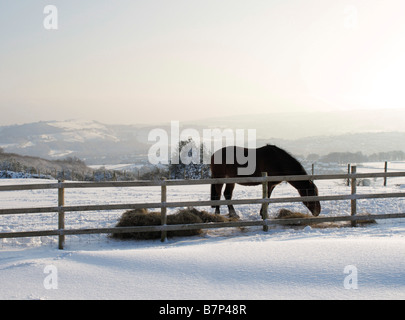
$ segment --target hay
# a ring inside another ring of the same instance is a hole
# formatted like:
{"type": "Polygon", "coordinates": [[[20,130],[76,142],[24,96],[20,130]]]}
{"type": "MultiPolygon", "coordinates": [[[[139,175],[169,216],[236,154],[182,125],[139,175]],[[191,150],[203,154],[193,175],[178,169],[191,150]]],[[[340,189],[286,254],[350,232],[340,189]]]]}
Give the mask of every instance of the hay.
{"type": "MultiPolygon", "coordinates": [[[[374,219],[366,219],[362,220],[358,220],[356,221],[357,225],[358,225],[362,226],[372,224],[377,224],[377,221],[374,219]]],[[[361,213],[356,216],[362,216],[366,217],[372,215],[369,213],[361,213]]]]}
{"type": "MultiPolygon", "coordinates": [[[[210,222],[222,222],[231,221],[231,219],[227,219],[226,217],[209,213],[205,211],[200,211],[194,208],[189,208],[180,210],[174,214],[167,215],[167,225],[180,224],[205,223],[210,222]]],[[[161,216],[160,212],[150,212],[146,209],[138,209],[125,212],[121,217],[116,227],[141,226],[152,226],[161,224],[161,216]]],[[[157,239],[161,237],[161,231],[156,231],[154,232],[143,232],[121,233],[113,233],[110,237],[117,239],[127,239],[144,240],[157,239]]],[[[184,236],[191,236],[203,233],[201,229],[195,229],[193,230],[167,231],[167,237],[184,236]]]]}
{"type": "MultiPolygon", "coordinates": [[[[156,212],[149,212],[145,209],[136,209],[134,210],[126,211],[121,217],[119,221],[116,226],[117,227],[140,226],[146,226],[161,225],[161,220],[160,213],[156,212]]],[[[120,239],[154,239],[160,236],[160,232],[151,232],[139,233],[133,232],[135,233],[114,233],[110,236],[113,238],[120,239]]]]}
{"type": "Polygon", "coordinates": [[[189,208],[178,211],[178,214],[183,214],[187,212],[192,214],[200,218],[204,223],[213,222],[223,222],[239,220],[236,218],[227,218],[218,214],[212,214],[205,211],[200,211],[194,208],[189,208]]]}
{"type": "MultiPolygon", "coordinates": [[[[293,212],[287,209],[281,209],[275,219],[303,219],[299,223],[295,222],[290,223],[286,223],[285,225],[292,226],[310,226],[314,228],[334,228],[347,227],[351,227],[351,222],[349,221],[336,222],[306,223],[305,219],[314,217],[312,215],[299,212],[293,212]]],[[[368,220],[367,218],[363,220],[357,220],[357,226],[365,226],[371,224],[377,224],[376,220],[372,219],[368,220]]],[[[365,213],[363,214],[358,214],[358,216],[369,216],[369,213],[365,213]]]]}
{"type": "MultiPolygon", "coordinates": [[[[229,218],[216,214],[212,214],[205,211],[200,211],[194,208],[189,208],[180,210],[173,214],[167,216],[167,225],[180,224],[205,223],[214,222],[225,222],[239,220],[236,218],[229,218]]],[[[117,227],[142,226],[148,226],[161,225],[161,212],[150,212],[146,209],[137,209],[124,212],[116,226],[117,227]]],[[[310,226],[314,228],[334,228],[347,227],[351,226],[351,221],[336,223],[338,222],[308,223],[304,220],[314,217],[312,215],[299,212],[295,212],[285,209],[281,209],[275,219],[302,219],[298,224],[297,222],[285,223],[289,227],[295,227],[310,226]]],[[[154,232],[113,233],[110,237],[117,239],[128,239],[143,240],[160,239],[161,235],[159,230],[154,232]]],[[[202,229],[191,230],[167,231],[167,237],[181,237],[198,235],[202,233],[202,229]]],[[[376,223],[376,220],[360,220],[356,222],[358,226],[376,223]]]]}
{"type": "MultiPolygon", "coordinates": [[[[312,217],[311,215],[306,214],[298,212],[293,212],[287,209],[280,209],[279,213],[278,214],[275,218],[276,219],[296,219],[301,218],[299,219],[304,219],[312,217]]],[[[295,226],[312,225],[302,221],[298,223],[296,222],[287,223],[286,225],[291,226],[295,226]]]]}
{"type": "Polygon", "coordinates": [[[275,218],[278,219],[287,219],[304,218],[308,218],[313,217],[310,215],[298,212],[293,212],[289,210],[285,209],[281,209],[279,212],[277,217],[275,218]]]}

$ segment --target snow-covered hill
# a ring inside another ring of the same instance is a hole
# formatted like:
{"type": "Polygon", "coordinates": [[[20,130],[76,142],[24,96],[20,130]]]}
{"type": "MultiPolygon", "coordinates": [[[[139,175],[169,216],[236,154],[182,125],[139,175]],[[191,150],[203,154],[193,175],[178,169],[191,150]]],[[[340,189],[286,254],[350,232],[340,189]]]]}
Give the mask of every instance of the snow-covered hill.
{"type": "MultiPolygon", "coordinates": [[[[67,120],[65,121],[48,121],[19,125],[0,127],[0,148],[7,152],[39,157],[47,159],[60,159],[68,156],[80,158],[88,164],[100,165],[109,164],[134,163],[138,164],[148,162],[147,153],[154,142],[148,141],[148,135],[151,130],[157,128],[165,130],[170,137],[170,120],[166,123],[146,126],[142,125],[107,125],[95,121],[79,120],[67,120]]],[[[398,150],[405,152],[405,131],[397,126],[389,127],[384,120],[379,128],[374,120],[369,126],[363,125],[356,130],[354,126],[347,126],[342,121],[342,126],[333,131],[331,127],[327,125],[328,119],[334,116],[324,114],[317,120],[310,116],[305,116],[282,114],[252,116],[244,119],[236,118],[199,121],[199,123],[185,122],[180,124],[180,130],[192,128],[198,131],[202,135],[203,129],[256,129],[257,147],[268,143],[277,145],[296,155],[318,154],[323,155],[333,152],[360,152],[368,154],[398,150]],[[330,129],[320,130],[319,126],[330,129]],[[295,134],[291,135],[294,130],[295,134]]]]}
{"type": "Polygon", "coordinates": [[[119,162],[124,159],[133,161],[145,156],[148,147],[144,138],[145,134],[142,127],[130,126],[120,126],[106,125],[95,121],[75,120],[68,120],[66,121],[50,121],[3,127],[0,127],[0,146],[7,152],[40,157],[47,159],[60,159],[68,156],[73,157],[77,157],[84,160],[88,163],[98,163],[96,164],[119,162]]]}

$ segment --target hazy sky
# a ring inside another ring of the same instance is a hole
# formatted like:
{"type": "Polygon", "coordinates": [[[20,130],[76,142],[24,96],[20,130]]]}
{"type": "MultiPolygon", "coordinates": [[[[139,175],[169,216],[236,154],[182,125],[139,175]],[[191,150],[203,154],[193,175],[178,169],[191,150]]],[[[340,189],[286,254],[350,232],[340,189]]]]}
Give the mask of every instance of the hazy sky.
{"type": "Polygon", "coordinates": [[[225,0],[104,0],[68,1],[0,0],[0,125],[46,120],[61,120],[75,118],[92,119],[107,123],[140,123],[163,122],[252,113],[259,113],[364,108],[405,108],[405,0],[251,0],[247,1],[225,0]],[[53,4],[58,10],[58,30],[47,30],[44,26],[44,6],[53,4]]]}

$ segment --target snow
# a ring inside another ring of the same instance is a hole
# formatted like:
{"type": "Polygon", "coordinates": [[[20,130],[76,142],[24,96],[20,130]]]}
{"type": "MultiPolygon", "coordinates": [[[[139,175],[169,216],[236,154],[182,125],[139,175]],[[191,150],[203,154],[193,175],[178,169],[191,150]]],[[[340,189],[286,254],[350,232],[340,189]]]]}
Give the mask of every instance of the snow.
{"type": "MultiPolygon", "coordinates": [[[[404,219],[379,220],[377,224],[354,228],[327,228],[274,226],[266,233],[260,227],[217,229],[205,231],[203,235],[185,238],[172,238],[163,243],[159,241],[120,241],[111,239],[106,235],[67,236],[65,250],[57,250],[57,237],[6,239],[0,240],[0,299],[259,299],[405,299],[405,223],[404,219]],[[57,272],[57,289],[45,289],[44,282],[50,274],[43,272],[47,266],[53,266],[57,272]],[[347,266],[354,266],[357,271],[358,289],[345,288],[345,280],[352,275],[344,272],[347,266]]],[[[152,187],[141,188],[65,189],[66,205],[156,202],[160,200],[160,189],[152,187]]],[[[55,206],[57,199],[57,190],[34,190],[0,192],[1,208],[41,206],[55,206]]],[[[57,225],[57,213],[8,216],[0,216],[0,232],[49,229],[55,229],[57,225]]],[[[66,228],[113,227],[123,211],[105,212],[66,213],[66,228]]],[[[358,202],[359,213],[396,213],[405,212],[405,199],[372,199],[358,202]]],[[[168,201],[193,200],[209,200],[209,186],[185,186],[168,187],[168,201]]],[[[388,186],[383,188],[381,179],[372,180],[370,186],[358,188],[358,192],[402,192],[405,181],[397,179],[388,179],[388,186]]],[[[350,215],[350,201],[329,201],[322,203],[322,215],[350,215]]],[[[344,181],[316,181],[321,195],[350,193],[350,187],[345,186],[344,181]]],[[[236,186],[234,198],[261,197],[261,188],[236,186]]],[[[259,219],[257,204],[235,207],[243,219],[259,219]]],[[[282,184],[274,190],[273,197],[296,196],[297,192],[287,184],[282,184]]],[[[274,216],[281,207],[306,212],[302,203],[270,205],[270,216],[274,216]]],[[[50,183],[49,180],[27,179],[2,179],[0,184],[50,183]]],[[[222,213],[228,213],[224,207],[222,213]]]]}
{"type": "Polygon", "coordinates": [[[20,148],[26,148],[35,146],[35,144],[30,141],[25,143],[24,143],[20,145],[20,148]]]}
{"type": "Polygon", "coordinates": [[[66,129],[70,131],[84,130],[83,129],[83,128],[90,129],[104,129],[105,127],[101,124],[94,121],[85,120],[81,119],[70,119],[72,120],[58,121],[53,121],[48,123],[48,125],[53,126],[59,128],[66,129]]]}
{"type": "Polygon", "coordinates": [[[262,232],[243,236],[172,240],[164,244],[159,242],[123,243],[102,244],[60,251],[56,249],[39,247],[28,249],[1,250],[1,280],[2,286],[0,298],[7,299],[286,299],[405,299],[404,257],[402,253],[405,243],[402,230],[402,235],[370,237],[335,233],[331,235],[322,231],[273,233],[266,234],[262,232]],[[344,288],[344,267],[354,265],[358,270],[358,290],[349,290],[344,288]],[[50,264],[58,269],[58,288],[54,290],[44,289],[43,282],[45,277],[44,268],[50,264]]]}
{"type": "Polygon", "coordinates": [[[50,150],[48,153],[49,156],[55,158],[59,158],[66,157],[73,153],[75,151],[69,150],[50,150]]]}
{"type": "Polygon", "coordinates": [[[89,167],[95,170],[99,169],[104,168],[107,170],[111,170],[128,171],[135,171],[140,169],[146,165],[140,164],[115,164],[113,165],[89,165],[89,167]]]}
{"type": "Polygon", "coordinates": [[[84,142],[87,140],[100,139],[104,139],[117,142],[120,140],[109,132],[108,128],[104,125],[100,123],[94,121],[80,120],[67,120],[65,121],[61,121],[49,122],[49,125],[54,127],[59,128],[64,130],[64,132],[52,135],[48,135],[47,140],[51,139],[56,141],[58,136],[62,141],[69,142],[84,142]]]}

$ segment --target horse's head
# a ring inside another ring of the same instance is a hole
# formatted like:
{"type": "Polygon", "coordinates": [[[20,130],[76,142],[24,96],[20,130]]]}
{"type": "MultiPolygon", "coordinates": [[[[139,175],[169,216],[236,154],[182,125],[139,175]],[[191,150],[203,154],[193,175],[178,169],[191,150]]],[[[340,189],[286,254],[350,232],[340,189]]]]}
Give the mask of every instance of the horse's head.
{"type": "MultiPolygon", "coordinates": [[[[321,210],[321,206],[319,201],[310,201],[306,202],[303,202],[305,206],[309,209],[314,216],[318,216],[320,214],[321,210]]],[[[305,190],[305,194],[300,194],[303,196],[318,196],[318,190],[316,186],[312,181],[308,181],[309,184],[308,187],[303,190],[305,190]]]]}

